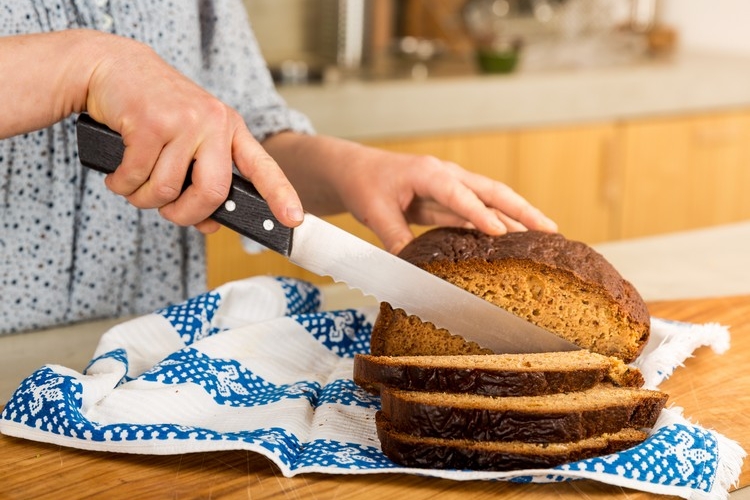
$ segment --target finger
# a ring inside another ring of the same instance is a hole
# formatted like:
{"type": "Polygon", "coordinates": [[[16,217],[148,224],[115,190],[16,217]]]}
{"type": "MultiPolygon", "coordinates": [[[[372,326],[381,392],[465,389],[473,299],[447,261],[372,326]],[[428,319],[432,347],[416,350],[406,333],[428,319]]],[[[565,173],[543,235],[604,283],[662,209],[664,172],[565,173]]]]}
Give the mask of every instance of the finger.
{"type": "Polygon", "coordinates": [[[302,204],[297,193],[279,166],[275,161],[255,139],[246,128],[242,127],[235,133],[232,144],[233,155],[237,168],[243,176],[252,182],[260,194],[267,202],[274,216],[284,225],[288,227],[295,227],[302,221],[304,216],[302,204]]]}
{"type": "Polygon", "coordinates": [[[486,206],[495,210],[497,215],[504,214],[502,220],[509,230],[514,230],[521,225],[522,229],[534,229],[554,232],[557,231],[557,225],[527,200],[508,186],[483,176],[469,173],[465,181],[474,191],[486,206]]]}
{"type": "Polygon", "coordinates": [[[402,210],[396,205],[389,205],[387,201],[380,199],[371,205],[368,213],[360,217],[360,222],[370,228],[382,242],[385,249],[394,254],[398,254],[414,237],[402,210]]]}
{"type": "Polygon", "coordinates": [[[218,231],[222,226],[216,221],[212,219],[207,219],[194,225],[197,230],[206,235],[214,233],[218,231]]]}
{"type": "Polygon", "coordinates": [[[450,210],[433,200],[424,200],[417,197],[409,206],[405,211],[406,220],[410,223],[429,226],[431,225],[440,226],[460,226],[473,227],[473,225],[463,217],[450,210]]]}
{"type": "Polygon", "coordinates": [[[543,231],[554,232],[558,231],[558,224],[548,217],[539,209],[531,205],[527,205],[524,209],[522,214],[517,219],[530,229],[535,229],[543,231]]]}
{"type": "Polygon", "coordinates": [[[450,167],[439,171],[434,176],[424,177],[421,185],[417,185],[416,193],[422,197],[430,197],[453,212],[460,217],[471,223],[483,232],[490,234],[502,234],[507,231],[506,227],[496,215],[478,196],[476,192],[455,176],[450,167]]]}
{"type": "Polygon", "coordinates": [[[495,215],[501,222],[505,227],[508,232],[520,232],[527,231],[529,228],[524,225],[520,222],[499,211],[493,211],[495,215]]]}
{"type": "MultiPolygon", "coordinates": [[[[232,174],[232,164],[228,139],[222,139],[220,134],[203,142],[196,152],[191,173],[190,185],[174,201],[163,206],[160,210],[162,216],[175,223],[183,226],[196,225],[209,218],[226,199],[230,189],[232,174]]],[[[185,169],[182,174],[175,177],[179,190],[184,184],[185,169]]],[[[175,161],[185,161],[185,157],[181,157],[175,161]]]]}
{"type": "Polygon", "coordinates": [[[116,170],[105,178],[105,184],[110,191],[123,196],[128,196],[132,194],[146,182],[150,176],[153,168],[157,162],[163,147],[163,142],[154,136],[147,134],[134,134],[129,136],[125,142],[126,146],[121,163],[116,170]]]}
{"type": "Polygon", "coordinates": [[[188,140],[179,142],[173,142],[165,145],[145,182],[126,198],[130,203],[137,207],[146,209],[151,208],[161,208],[177,200],[181,195],[188,169],[193,157],[194,151],[192,145],[188,140]]]}
{"type": "MultiPolygon", "coordinates": [[[[407,219],[412,222],[423,225],[448,226],[468,228],[469,229],[479,229],[476,225],[469,220],[449,210],[433,201],[426,200],[415,200],[406,211],[407,219]]],[[[488,209],[498,220],[502,227],[501,231],[496,234],[503,234],[510,231],[525,231],[528,229],[517,221],[497,210],[488,209]]]]}

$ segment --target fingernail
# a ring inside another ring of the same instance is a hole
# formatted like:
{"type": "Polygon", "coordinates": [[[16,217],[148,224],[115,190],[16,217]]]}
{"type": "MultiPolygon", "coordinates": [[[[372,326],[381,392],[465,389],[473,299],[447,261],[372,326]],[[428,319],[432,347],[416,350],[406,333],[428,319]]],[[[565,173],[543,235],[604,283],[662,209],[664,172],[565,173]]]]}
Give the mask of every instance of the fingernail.
{"type": "Polygon", "coordinates": [[[304,218],[304,212],[300,206],[291,206],[287,208],[286,213],[290,220],[294,222],[302,222],[304,218]]]}
{"type": "Polygon", "coordinates": [[[502,234],[506,233],[508,230],[507,226],[501,221],[499,219],[495,219],[491,221],[491,228],[494,233],[499,235],[502,234]]]}
{"type": "Polygon", "coordinates": [[[556,223],[552,220],[546,217],[543,218],[543,223],[549,230],[553,231],[557,231],[558,227],[556,223]]]}
{"type": "Polygon", "coordinates": [[[413,238],[409,239],[400,240],[398,243],[389,246],[388,251],[394,255],[398,255],[403,249],[413,238]]]}

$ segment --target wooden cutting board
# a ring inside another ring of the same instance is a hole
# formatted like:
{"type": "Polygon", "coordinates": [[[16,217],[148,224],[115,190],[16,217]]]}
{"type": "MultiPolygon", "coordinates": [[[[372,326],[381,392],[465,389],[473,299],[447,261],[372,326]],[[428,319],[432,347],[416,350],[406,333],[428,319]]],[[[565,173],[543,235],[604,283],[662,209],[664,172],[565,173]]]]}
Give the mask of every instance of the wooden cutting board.
{"type": "MultiPolygon", "coordinates": [[[[306,474],[290,478],[284,478],[272,463],[260,455],[243,451],[200,453],[177,456],[143,456],[88,452],[0,436],[0,499],[77,498],[83,497],[115,499],[180,498],[253,498],[399,498],[439,500],[457,498],[507,498],[516,499],[539,498],[585,498],[646,499],[653,495],[587,481],[576,481],[559,484],[525,485],[484,481],[459,482],[403,474],[345,475],[306,474]]],[[[739,297],[652,303],[649,308],[653,316],[695,322],[717,322],[731,327],[732,345],[728,352],[720,356],[702,347],[661,388],[670,394],[670,403],[681,406],[692,420],[739,442],[745,450],[750,450],[750,373],[747,367],[750,356],[750,297],[739,297]]],[[[739,486],[750,485],[750,458],[743,465],[739,486]]]]}

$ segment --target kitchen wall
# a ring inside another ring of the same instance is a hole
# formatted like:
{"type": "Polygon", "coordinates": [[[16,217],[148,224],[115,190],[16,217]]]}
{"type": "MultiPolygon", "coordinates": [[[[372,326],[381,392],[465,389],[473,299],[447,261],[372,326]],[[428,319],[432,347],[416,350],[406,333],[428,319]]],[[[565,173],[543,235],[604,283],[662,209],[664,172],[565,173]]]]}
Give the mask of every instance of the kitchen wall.
{"type": "Polygon", "coordinates": [[[353,68],[357,67],[374,52],[390,45],[392,37],[392,19],[394,2],[401,0],[352,0],[345,5],[341,0],[244,0],[252,24],[264,55],[270,66],[278,66],[285,61],[302,61],[313,67],[323,67],[339,63],[353,68]],[[339,19],[346,19],[350,21],[346,26],[339,26],[339,19]]]}
{"type": "Polygon", "coordinates": [[[272,65],[288,59],[295,60],[307,60],[314,56],[308,51],[316,44],[310,39],[312,31],[309,26],[313,25],[314,8],[318,1],[304,0],[244,0],[256,36],[261,44],[261,48],[266,59],[272,65]]]}
{"type": "Polygon", "coordinates": [[[712,50],[750,55],[750,31],[748,27],[750,20],[750,2],[742,0],[663,0],[662,13],[664,22],[678,29],[682,46],[689,49],[712,50]]]}

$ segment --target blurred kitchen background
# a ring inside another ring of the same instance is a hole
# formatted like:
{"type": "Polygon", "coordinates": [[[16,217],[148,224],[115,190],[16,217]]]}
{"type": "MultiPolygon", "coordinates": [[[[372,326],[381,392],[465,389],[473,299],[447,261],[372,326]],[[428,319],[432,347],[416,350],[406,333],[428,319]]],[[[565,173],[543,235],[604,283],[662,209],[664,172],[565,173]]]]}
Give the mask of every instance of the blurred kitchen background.
{"type": "Polygon", "coordinates": [[[479,71],[546,70],[558,68],[580,68],[637,62],[645,58],[670,55],[680,42],[685,47],[721,49],[750,54],[750,36],[743,28],[750,17],[750,4],[741,0],[714,2],[706,0],[278,0],[245,0],[255,30],[269,63],[284,84],[307,80],[316,82],[329,71],[332,80],[343,73],[361,78],[427,77],[430,68],[439,74],[479,71]],[[516,51],[520,54],[518,65],[482,63],[475,53],[496,54],[499,59],[516,51]]]}
{"type": "MultiPolygon", "coordinates": [[[[750,2],[743,0],[396,0],[245,0],[252,24],[281,93],[290,105],[308,114],[319,132],[397,151],[438,156],[507,183],[555,219],[566,236],[593,244],[750,220],[750,54],[750,2]]],[[[208,239],[209,279],[211,285],[251,274],[288,274],[320,281],[267,253],[249,256],[230,231],[222,231],[208,239]]],[[[375,243],[377,239],[349,216],[332,217],[331,221],[375,243]]]]}

